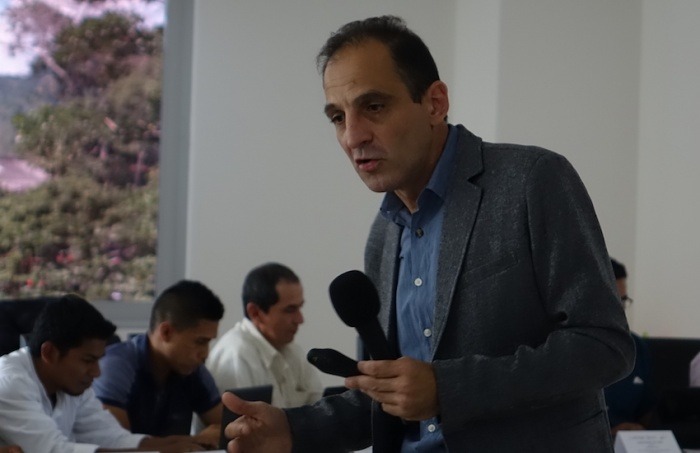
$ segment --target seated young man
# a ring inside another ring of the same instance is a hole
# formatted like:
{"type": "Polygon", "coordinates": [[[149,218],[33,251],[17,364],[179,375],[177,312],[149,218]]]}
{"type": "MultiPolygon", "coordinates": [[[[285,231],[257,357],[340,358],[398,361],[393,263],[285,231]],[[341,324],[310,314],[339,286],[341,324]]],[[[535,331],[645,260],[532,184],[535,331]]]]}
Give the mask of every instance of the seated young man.
{"type": "MultiPolygon", "coordinates": [[[[155,438],[140,434],[133,434],[123,428],[96,398],[91,387],[94,378],[100,375],[99,359],[104,355],[107,342],[117,328],[102,316],[90,303],[75,295],[66,295],[58,300],[47,304],[37,318],[27,346],[0,358],[0,445],[18,445],[26,452],[81,452],[109,451],[105,449],[155,450],[176,452],[191,451],[201,447],[188,438],[155,438]]],[[[7,447],[5,451],[21,451],[14,447],[7,447]]]]}
{"type": "Polygon", "coordinates": [[[212,377],[203,364],[207,357],[210,341],[217,336],[218,324],[223,315],[224,308],[219,298],[209,289],[199,282],[183,280],[167,289],[158,297],[153,305],[148,333],[136,336],[130,340],[110,346],[101,360],[102,374],[95,382],[94,387],[97,396],[124,428],[156,436],[189,435],[193,411],[207,427],[194,437],[198,442],[212,447],[218,444],[222,410],[220,395],[212,377]]]}

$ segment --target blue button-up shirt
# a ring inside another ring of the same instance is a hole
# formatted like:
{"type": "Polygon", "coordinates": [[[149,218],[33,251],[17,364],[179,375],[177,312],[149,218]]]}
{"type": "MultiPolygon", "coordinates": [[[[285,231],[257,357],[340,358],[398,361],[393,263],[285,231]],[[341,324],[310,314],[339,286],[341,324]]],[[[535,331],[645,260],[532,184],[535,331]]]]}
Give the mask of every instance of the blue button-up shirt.
{"type": "MultiPolygon", "coordinates": [[[[456,128],[450,126],[447,140],[443,152],[427,185],[418,198],[418,210],[412,214],[395,194],[391,192],[386,194],[380,209],[383,216],[402,227],[398,284],[396,294],[397,332],[400,350],[402,355],[426,362],[431,362],[433,343],[433,329],[438,259],[444,213],[443,207],[450,175],[456,155],[458,136],[456,128]]],[[[439,421],[435,417],[411,426],[418,429],[407,428],[402,447],[402,452],[446,452],[439,421]]]]}

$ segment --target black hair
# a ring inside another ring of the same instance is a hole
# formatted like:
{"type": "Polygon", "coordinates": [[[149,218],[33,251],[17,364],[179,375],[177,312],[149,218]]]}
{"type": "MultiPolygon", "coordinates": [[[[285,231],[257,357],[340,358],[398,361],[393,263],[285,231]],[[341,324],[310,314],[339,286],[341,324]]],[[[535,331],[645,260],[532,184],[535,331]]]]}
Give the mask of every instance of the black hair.
{"type": "Polygon", "coordinates": [[[108,320],[91,304],[80,296],[73,294],[68,294],[54,301],[47,302],[36,319],[31,333],[28,340],[28,344],[31,355],[36,358],[41,357],[41,347],[44,342],[50,342],[58,349],[61,355],[65,355],[69,349],[80,347],[85,340],[98,339],[108,341],[113,335],[116,330],[116,326],[108,320]]]}
{"type": "Polygon", "coordinates": [[[621,263],[613,258],[611,258],[611,262],[613,270],[614,275],[616,280],[627,278],[627,274],[625,266],[621,263]]]}
{"type": "Polygon", "coordinates": [[[272,262],[261,265],[255,268],[249,272],[244,281],[242,293],[243,311],[246,317],[249,317],[247,313],[246,307],[248,303],[253,303],[266,313],[279,299],[279,295],[276,290],[276,286],[280,281],[284,281],[292,283],[299,283],[300,281],[297,275],[287,266],[277,263],[272,262]]]}
{"type": "Polygon", "coordinates": [[[153,331],[162,322],[169,321],[175,329],[182,330],[196,326],[201,320],[218,321],[223,317],[224,307],[219,297],[203,284],[197,281],[182,280],[163,291],[156,299],[152,308],[149,330],[153,331]]]}
{"type": "Polygon", "coordinates": [[[390,15],[386,15],[351,22],[344,25],[331,35],[318,54],[316,61],[319,72],[323,75],[328,63],[339,50],[349,45],[358,45],[370,39],[376,40],[387,46],[400,77],[406,86],[414,102],[420,102],[423,96],[430,85],[439,79],[439,73],[435,62],[428,48],[419,36],[409,29],[402,18],[390,15]]]}

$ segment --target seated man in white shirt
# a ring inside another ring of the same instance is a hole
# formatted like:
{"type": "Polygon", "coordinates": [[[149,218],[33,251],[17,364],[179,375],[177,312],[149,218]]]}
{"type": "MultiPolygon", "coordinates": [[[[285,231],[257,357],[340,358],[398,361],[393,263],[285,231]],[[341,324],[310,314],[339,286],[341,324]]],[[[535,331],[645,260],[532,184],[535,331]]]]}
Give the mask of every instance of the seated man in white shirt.
{"type": "Polygon", "coordinates": [[[700,387],[700,351],[693,359],[691,362],[690,367],[689,377],[690,387],[700,387]]]}
{"type": "Polygon", "coordinates": [[[0,358],[0,445],[19,445],[25,452],[48,453],[109,451],[108,449],[128,449],[132,451],[158,451],[169,452],[195,451],[202,448],[187,437],[158,438],[131,433],[120,426],[116,419],[104,409],[91,388],[92,380],[100,374],[99,359],[104,355],[107,342],[117,328],[102,316],[90,303],[75,295],[66,295],[58,300],[47,304],[37,318],[27,346],[0,358]]]}
{"type": "Polygon", "coordinates": [[[242,296],[245,318],[222,336],[212,349],[206,362],[206,366],[214,377],[220,392],[229,389],[265,385],[273,385],[272,405],[283,408],[299,406],[317,401],[321,396],[323,390],[318,371],[307,362],[305,353],[300,346],[293,342],[297,330],[304,320],[301,310],[304,303],[303,288],[297,275],[286,266],[276,263],[268,263],[251,270],[244,282],[242,296]]]}

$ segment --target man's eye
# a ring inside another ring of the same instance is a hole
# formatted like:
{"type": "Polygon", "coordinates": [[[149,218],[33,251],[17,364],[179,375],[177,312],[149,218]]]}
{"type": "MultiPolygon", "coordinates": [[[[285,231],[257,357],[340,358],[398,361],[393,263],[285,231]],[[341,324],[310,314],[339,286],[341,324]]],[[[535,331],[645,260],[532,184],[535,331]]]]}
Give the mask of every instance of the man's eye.
{"type": "Polygon", "coordinates": [[[367,106],[367,110],[374,113],[381,111],[383,109],[384,105],[380,103],[372,103],[374,104],[370,104],[367,106]]]}
{"type": "Polygon", "coordinates": [[[338,124],[342,123],[343,119],[343,115],[341,114],[334,114],[329,117],[331,123],[334,124],[338,124]]]}

